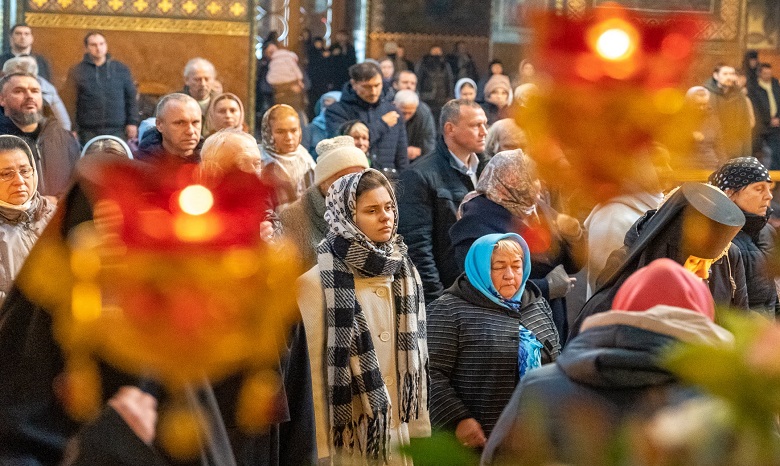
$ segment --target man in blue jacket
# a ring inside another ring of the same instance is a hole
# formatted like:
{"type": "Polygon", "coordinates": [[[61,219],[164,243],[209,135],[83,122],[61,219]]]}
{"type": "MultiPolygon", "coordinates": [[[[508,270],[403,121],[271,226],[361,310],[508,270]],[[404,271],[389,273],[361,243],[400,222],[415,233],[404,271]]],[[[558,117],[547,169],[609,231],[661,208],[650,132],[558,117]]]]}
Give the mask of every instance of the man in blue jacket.
{"type": "Polygon", "coordinates": [[[111,135],[122,138],[131,139],[137,137],[137,128],[139,121],[139,115],[136,97],[136,89],[129,68],[120,62],[112,59],[107,52],[107,44],[104,36],[98,32],[89,32],[84,39],[85,51],[83,61],[70,69],[63,94],[67,95],[63,100],[71,106],[75,101],[75,127],[82,145],[94,137],[100,135],[111,135]]]}
{"type": "Polygon", "coordinates": [[[358,120],[364,123],[369,129],[370,148],[369,153],[375,156],[374,167],[380,170],[395,170],[400,172],[408,166],[409,162],[407,155],[407,136],[404,122],[393,103],[386,98],[380,68],[372,63],[365,62],[349,67],[350,81],[344,85],[341,100],[329,106],[325,113],[327,131],[330,138],[339,135],[340,127],[348,121],[358,120]]]}

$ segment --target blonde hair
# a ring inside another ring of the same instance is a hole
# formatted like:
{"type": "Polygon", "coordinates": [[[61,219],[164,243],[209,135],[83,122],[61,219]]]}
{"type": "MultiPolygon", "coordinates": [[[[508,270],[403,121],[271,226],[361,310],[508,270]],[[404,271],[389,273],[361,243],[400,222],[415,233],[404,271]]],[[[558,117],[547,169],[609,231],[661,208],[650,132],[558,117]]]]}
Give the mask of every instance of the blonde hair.
{"type": "Polygon", "coordinates": [[[517,241],[510,239],[503,239],[498,241],[494,247],[494,253],[502,253],[513,254],[518,255],[522,259],[524,259],[524,252],[521,245],[517,241]]]}
{"type": "Polygon", "coordinates": [[[348,133],[346,135],[352,136],[352,133],[357,131],[361,134],[365,134],[365,135],[369,136],[370,134],[368,127],[363,123],[358,121],[353,124],[349,129],[348,133]]]}
{"type": "Polygon", "coordinates": [[[259,161],[261,156],[256,139],[249,134],[237,129],[227,128],[213,134],[205,141],[201,150],[202,170],[207,173],[220,173],[237,168],[246,171],[244,167],[246,160],[259,161]]]}

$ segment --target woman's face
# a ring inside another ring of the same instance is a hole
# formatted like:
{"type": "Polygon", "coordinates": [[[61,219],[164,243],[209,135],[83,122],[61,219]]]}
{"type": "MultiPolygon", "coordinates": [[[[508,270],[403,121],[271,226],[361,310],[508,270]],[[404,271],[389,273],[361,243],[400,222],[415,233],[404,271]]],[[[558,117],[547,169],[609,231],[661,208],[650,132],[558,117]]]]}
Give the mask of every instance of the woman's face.
{"type": "Polygon", "coordinates": [[[392,61],[388,60],[384,60],[380,63],[380,67],[382,74],[383,78],[387,80],[392,79],[394,74],[394,65],[392,61]]]}
{"type": "Polygon", "coordinates": [[[27,156],[22,150],[15,149],[10,151],[0,152],[0,200],[15,205],[22,205],[33,195],[34,189],[34,171],[30,164],[27,156]]]}
{"type": "Polygon", "coordinates": [[[215,111],[217,128],[210,129],[214,132],[226,128],[235,128],[237,129],[241,127],[241,112],[238,103],[232,99],[225,98],[216,103],[215,111]]]}
{"type": "Polygon", "coordinates": [[[766,215],[767,210],[770,206],[770,202],[773,198],[772,191],[772,183],[764,181],[753,183],[734,193],[728,194],[731,200],[744,211],[757,215],[762,216],[766,215]]]}
{"type": "Polygon", "coordinates": [[[491,93],[488,97],[488,102],[492,103],[501,108],[505,107],[508,103],[509,99],[509,94],[505,89],[501,88],[497,88],[491,92],[491,93]]]}
{"type": "Polygon", "coordinates": [[[295,151],[300,143],[301,139],[301,131],[299,119],[295,116],[289,115],[275,120],[270,123],[273,139],[274,147],[278,153],[290,153],[295,151]]]}
{"type": "Polygon", "coordinates": [[[348,135],[352,136],[355,142],[355,146],[361,150],[365,153],[368,154],[370,144],[369,139],[369,134],[361,128],[353,128],[348,135]]]}
{"type": "Polygon", "coordinates": [[[461,99],[470,100],[475,100],[476,96],[476,90],[470,85],[466,84],[461,87],[460,93],[460,97],[461,99]]]}
{"type": "Polygon", "coordinates": [[[392,198],[386,188],[380,187],[362,193],[357,199],[356,212],[356,225],[370,240],[376,243],[383,243],[389,241],[392,237],[394,225],[394,207],[392,198]]]}
{"type": "Polygon", "coordinates": [[[522,255],[505,251],[496,251],[492,254],[491,261],[491,279],[493,286],[503,298],[508,299],[512,298],[517,292],[522,284],[523,272],[523,260],[522,255]]]}

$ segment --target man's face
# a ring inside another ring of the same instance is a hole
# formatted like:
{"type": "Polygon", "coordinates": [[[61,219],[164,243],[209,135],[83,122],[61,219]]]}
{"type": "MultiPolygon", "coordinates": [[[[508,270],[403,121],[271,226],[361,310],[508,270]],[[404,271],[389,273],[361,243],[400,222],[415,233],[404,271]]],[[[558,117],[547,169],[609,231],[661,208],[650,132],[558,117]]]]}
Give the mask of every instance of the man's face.
{"type": "Polygon", "coordinates": [[[405,121],[409,121],[415,114],[419,104],[411,103],[400,104],[398,107],[405,121]]]}
{"type": "Polygon", "coordinates": [[[445,124],[445,134],[448,134],[453,142],[462,148],[471,152],[479,153],[484,151],[487,131],[487,118],[483,109],[469,106],[460,106],[460,118],[456,124],[449,122],[445,124]]]}
{"type": "Polygon", "coordinates": [[[762,67],[759,74],[759,78],[763,81],[768,82],[770,82],[773,76],[772,69],[767,67],[762,67]]]}
{"type": "Polygon", "coordinates": [[[383,83],[381,74],[378,74],[368,80],[357,82],[351,79],[350,81],[355,91],[362,100],[370,104],[376,103],[381,96],[383,83]]]}
{"type": "Polygon", "coordinates": [[[42,98],[40,85],[35,78],[26,76],[14,76],[5,85],[0,96],[0,104],[5,108],[5,115],[10,117],[13,121],[19,125],[27,125],[35,123],[41,120],[42,98]]]}
{"type": "Polygon", "coordinates": [[[205,100],[208,96],[212,89],[215,78],[213,71],[208,66],[197,65],[192,68],[192,70],[185,80],[186,85],[188,86],[190,95],[198,101],[205,100]]]}
{"type": "Polygon", "coordinates": [[[12,46],[17,49],[26,49],[33,44],[33,37],[31,28],[24,26],[20,26],[15,28],[11,36],[12,46]]]}
{"type": "Polygon", "coordinates": [[[181,157],[187,157],[191,155],[199,142],[201,131],[201,109],[197,103],[189,100],[185,102],[173,100],[166,103],[164,110],[158,117],[155,125],[162,135],[164,148],[170,152],[181,157]]]}
{"type": "Polygon", "coordinates": [[[415,74],[410,72],[401,72],[398,77],[396,90],[407,90],[416,91],[417,82],[417,78],[415,74]]]}
{"type": "Polygon", "coordinates": [[[91,57],[93,61],[97,62],[101,62],[106,58],[107,52],[107,44],[105,39],[102,35],[98,34],[94,34],[87,39],[87,43],[86,48],[87,54],[91,57]]]}
{"type": "Polygon", "coordinates": [[[729,66],[723,66],[716,72],[713,75],[717,83],[722,87],[731,87],[735,85],[736,79],[736,73],[734,68],[729,66]]]}

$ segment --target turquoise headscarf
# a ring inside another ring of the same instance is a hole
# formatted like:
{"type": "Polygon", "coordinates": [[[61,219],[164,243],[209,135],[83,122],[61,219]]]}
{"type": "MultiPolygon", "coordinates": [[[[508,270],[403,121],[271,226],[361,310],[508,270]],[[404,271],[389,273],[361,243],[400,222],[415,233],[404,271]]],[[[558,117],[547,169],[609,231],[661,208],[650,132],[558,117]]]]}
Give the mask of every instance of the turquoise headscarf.
{"type": "Polygon", "coordinates": [[[504,234],[488,234],[477,239],[470,248],[465,259],[465,269],[466,275],[472,285],[490,300],[503,307],[515,310],[519,308],[521,303],[521,298],[531,271],[530,251],[525,241],[520,235],[512,233],[504,234]],[[510,299],[503,298],[493,286],[490,274],[491,270],[491,260],[494,249],[497,243],[505,239],[510,239],[519,243],[523,251],[523,273],[522,282],[516,294],[510,299]]]}

